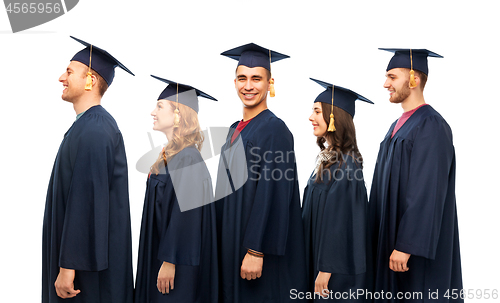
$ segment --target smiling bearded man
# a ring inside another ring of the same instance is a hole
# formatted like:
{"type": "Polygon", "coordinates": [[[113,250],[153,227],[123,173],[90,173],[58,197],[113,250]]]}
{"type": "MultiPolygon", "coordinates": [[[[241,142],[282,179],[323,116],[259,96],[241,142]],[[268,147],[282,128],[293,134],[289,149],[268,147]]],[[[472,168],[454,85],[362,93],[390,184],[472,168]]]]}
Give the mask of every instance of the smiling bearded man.
{"type": "MultiPolygon", "coordinates": [[[[442,57],[425,49],[416,50],[404,49],[383,49],[395,53],[388,66],[384,86],[390,93],[390,103],[400,103],[404,111],[403,116],[393,123],[381,144],[375,169],[369,201],[369,211],[372,236],[375,277],[375,286],[374,293],[391,293],[392,298],[391,302],[403,302],[396,295],[413,295],[411,302],[464,302],[458,297],[453,300],[452,291],[461,292],[462,282],[457,213],[455,197],[455,156],[451,128],[440,114],[424,101],[423,92],[428,72],[427,57],[442,57]]],[[[388,302],[383,299],[379,302],[388,302]]]]}

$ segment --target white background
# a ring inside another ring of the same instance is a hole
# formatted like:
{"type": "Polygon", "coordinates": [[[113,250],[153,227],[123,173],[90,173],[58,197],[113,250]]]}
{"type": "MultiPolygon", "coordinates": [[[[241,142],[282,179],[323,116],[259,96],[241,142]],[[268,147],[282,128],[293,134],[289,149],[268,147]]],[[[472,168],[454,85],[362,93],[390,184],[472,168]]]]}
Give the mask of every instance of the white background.
{"type": "MultiPolygon", "coordinates": [[[[457,161],[457,200],[464,289],[500,289],[499,266],[497,259],[499,220],[499,186],[497,151],[499,64],[498,32],[500,26],[496,1],[302,1],[297,4],[286,1],[120,1],[81,0],[75,8],[59,18],[24,32],[12,34],[6,11],[0,10],[0,130],[1,134],[0,165],[2,178],[0,184],[1,302],[37,302],[41,295],[42,224],[46,191],[56,153],[64,134],[75,119],[72,105],[61,100],[62,86],[56,79],[65,71],[71,57],[84,47],[68,37],[72,35],[107,50],[136,74],[135,78],[118,68],[115,79],[101,103],[115,117],[124,137],[129,165],[129,181],[135,267],[146,176],[135,169],[136,161],[151,148],[147,134],[152,131],[152,111],[157,97],[166,85],[148,76],[151,74],[192,85],[217,98],[219,103],[201,99],[200,118],[203,128],[210,126],[228,126],[242,117],[241,104],[235,93],[233,80],[236,61],[220,56],[221,52],[252,41],[292,57],[272,64],[277,97],[269,99],[269,108],[286,123],[294,135],[301,191],[312,169],[318,150],[309,120],[313,99],[324,90],[308,78],[315,78],[349,88],[374,101],[375,105],[358,102],[355,120],[359,148],[364,157],[366,186],[369,191],[379,145],[390,125],[402,112],[401,106],[388,103],[389,94],[383,87],[385,69],[392,55],[376,48],[425,48],[443,55],[444,59],[429,58],[429,78],[424,94],[426,101],[441,113],[453,130],[457,161]]],[[[155,146],[166,142],[162,134],[152,133],[155,146]]]]}

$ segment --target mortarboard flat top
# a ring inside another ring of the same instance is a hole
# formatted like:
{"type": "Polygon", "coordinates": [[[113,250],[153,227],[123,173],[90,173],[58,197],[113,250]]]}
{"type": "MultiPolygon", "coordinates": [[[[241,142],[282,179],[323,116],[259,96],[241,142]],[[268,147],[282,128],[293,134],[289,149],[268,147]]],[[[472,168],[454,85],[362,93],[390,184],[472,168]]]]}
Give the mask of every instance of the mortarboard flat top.
{"type": "MultiPolygon", "coordinates": [[[[411,69],[410,49],[395,48],[379,48],[379,50],[383,50],[394,53],[394,55],[391,59],[386,70],[388,71],[394,68],[406,68],[411,69]]],[[[427,75],[428,75],[428,68],[427,57],[443,58],[443,56],[433,52],[426,49],[411,49],[412,53],[413,69],[420,71],[427,75]]]]}
{"type": "MultiPolygon", "coordinates": [[[[333,104],[349,113],[354,118],[355,110],[355,101],[359,99],[360,100],[371,104],[375,104],[373,102],[359,94],[349,89],[345,88],[335,85],[333,95],[333,104]]],[[[310,78],[310,79],[319,84],[327,90],[318,95],[314,102],[320,102],[332,105],[332,89],[333,85],[316,79],[310,78]]]]}
{"type": "Polygon", "coordinates": [[[198,103],[198,96],[200,96],[214,101],[218,101],[215,98],[191,86],[179,83],[151,75],[152,77],[165,83],[169,84],[162,92],[159,96],[157,100],[167,99],[173,102],[177,101],[177,97],[171,98],[169,99],[169,97],[178,95],[178,102],[187,106],[194,110],[198,113],[199,108],[198,103]]]}
{"type": "Polygon", "coordinates": [[[289,57],[290,56],[276,52],[260,46],[253,43],[248,43],[250,44],[243,45],[221,53],[221,55],[226,56],[233,59],[238,60],[238,66],[243,65],[251,68],[258,67],[263,67],[270,71],[271,70],[270,65],[271,62],[275,62],[289,57]],[[269,51],[271,54],[271,61],[269,58],[269,51]]]}
{"type": "Polygon", "coordinates": [[[88,66],[90,64],[92,69],[98,73],[106,82],[109,86],[112,82],[114,77],[115,71],[115,67],[118,66],[127,72],[135,76],[132,72],[110,54],[106,51],[92,44],[92,59],[90,63],[90,49],[91,44],[71,36],[70,37],[87,47],[74,55],[74,57],[69,61],[77,61],[82,63],[88,66]]]}

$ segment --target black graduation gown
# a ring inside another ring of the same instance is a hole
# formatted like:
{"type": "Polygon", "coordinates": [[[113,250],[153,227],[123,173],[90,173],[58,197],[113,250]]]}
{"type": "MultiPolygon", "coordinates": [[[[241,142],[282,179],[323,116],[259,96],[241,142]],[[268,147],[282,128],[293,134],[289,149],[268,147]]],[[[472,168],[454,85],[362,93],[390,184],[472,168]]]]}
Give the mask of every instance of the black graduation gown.
{"type": "Polygon", "coordinates": [[[210,175],[198,150],[193,147],[187,147],[174,156],[169,162],[166,168],[159,175],[152,174],[148,178],[141,226],[137,272],[135,295],[135,303],[168,302],[205,302],[216,303],[218,299],[217,245],[216,234],[215,207],[213,203],[213,192],[210,175]],[[174,289],[164,295],[157,290],[157,276],[163,261],[175,264],[174,289]],[[198,206],[184,211],[184,202],[189,203],[195,200],[198,206]],[[189,201],[183,201],[179,197],[190,191],[189,201]]]}
{"type": "Polygon", "coordinates": [[[306,288],[305,252],[298,183],[292,135],[284,123],[269,110],[265,110],[251,120],[231,145],[231,139],[238,122],[231,126],[226,142],[222,148],[217,180],[216,200],[218,228],[220,265],[221,302],[239,303],[244,302],[293,302],[291,292],[303,292],[306,288]],[[251,281],[242,279],[240,275],[241,264],[248,248],[264,253],[262,277],[251,281]]]}
{"type": "MultiPolygon", "coordinates": [[[[462,288],[462,280],[455,192],[455,155],[451,129],[444,119],[431,106],[427,105],[418,109],[395,134],[391,139],[391,135],[396,123],[395,121],[381,144],[373,179],[370,197],[369,209],[373,240],[373,252],[375,259],[375,291],[390,292],[394,298],[397,292],[422,292],[422,297],[408,302],[448,302],[448,298],[443,297],[449,289],[449,296],[454,288],[459,292],[462,288]],[[393,272],[389,267],[389,258],[394,249],[411,254],[408,264],[409,271],[402,273],[393,272]],[[432,292],[438,291],[439,299],[429,298],[432,292]]],[[[449,302],[464,302],[460,298],[449,302]]]]}
{"type": "MultiPolygon", "coordinates": [[[[315,281],[319,271],[331,273],[331,277],[328,284],[329,295],[326,299],[333,300],[343,298],[342,302],[366,302],[365,297],[362,293],[371,289],[372,283],[370,253],[370,245],[368,235],[368,200],[361,165],[352,156],[344,155],[344,161],[340,167],[338,163],[331,166],[323,172],[323,181],[316,182],[316,175],[313,171],[304,192],[302,215],[304,226],[307,264],[310,278],[308,291],[313,293],[315,281]]],[[[314,300],[320,302],[326,300],[316,295],[314,300]]]]}
{"type": "Polygon", "coordinates": [[[123,139],[115,121],[105,109],[99,105],[90,108],[76,121],[66,133],[57,154],[48,188],[43,225],[42,303],[55,302],[130,303],[133,299],[133,281],[130,210],[129,205],[127,164],[123,139]],[[60,267],[76,270],[75,288],[82,292],[72,299],[62,299],[57,296],[54,286],[60,267]]]}

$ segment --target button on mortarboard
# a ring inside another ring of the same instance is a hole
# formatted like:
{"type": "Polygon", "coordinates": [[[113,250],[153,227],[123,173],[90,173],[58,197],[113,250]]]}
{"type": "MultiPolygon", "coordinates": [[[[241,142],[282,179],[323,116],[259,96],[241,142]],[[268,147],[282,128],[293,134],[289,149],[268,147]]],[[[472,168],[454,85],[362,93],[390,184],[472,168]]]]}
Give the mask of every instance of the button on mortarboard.
{"type": "Polygon", "coordinates": [[[70,37],[87,47],[77,53],[76,53],[70,61],[77,61],[89,66],[103,78],[110,87],[113,80],[115,73],[115,67],[118,66],[130,74],[135,76],[131,71],[106,51],[102,49],[77,38],[70,36],[70,37]]]}
{"type": "Polygon", "coordinates": [[[424,73],[424,74],[428,75],[428,66],[427,57],[443,58],[443,56],[433,52],[426,49],[411,49],[411,58],[410,55],[410,49],[396,48],[379,48],[379,50],[383,50],[394,53],[394,55],[391,59],[386,70],[388,71],[394,68],[405,68],[417,70],[424,73]]]}
{"type": "Polygon", "coordinates": [[[349,89],[318,80],[311,78],[309,78],[320,85],[327,90],[318,95],[314,102],[320,102],[332,105],[332,88],[334,88],[333,95],[333,104],[349,113],[354,118],[355,110],[355,101],[360,100],[371,104],[375,104],[365,97],[349,89]]]}
{"type": "Polygon", "coordinates": [[[169,84],[162,92],[159,96],[158,100],[166,99],[170,101],[176,102],[177,101],[182,104],[186,105],[194,110],[198,113],[199,108],[198,101],[198,96],[206,98],[214,101],[218,101],[215,98],[191,86],[172,81],[155,76],[151,75],[152,77],[165,83],[169,84]]]}

